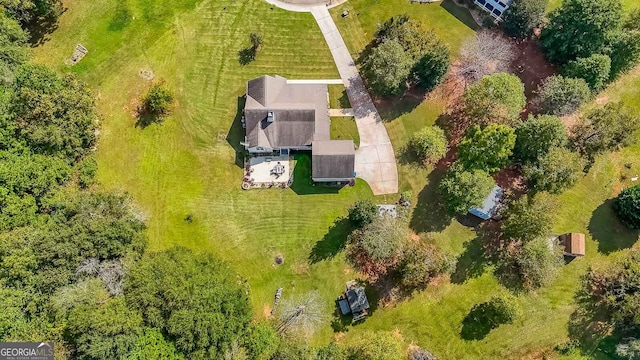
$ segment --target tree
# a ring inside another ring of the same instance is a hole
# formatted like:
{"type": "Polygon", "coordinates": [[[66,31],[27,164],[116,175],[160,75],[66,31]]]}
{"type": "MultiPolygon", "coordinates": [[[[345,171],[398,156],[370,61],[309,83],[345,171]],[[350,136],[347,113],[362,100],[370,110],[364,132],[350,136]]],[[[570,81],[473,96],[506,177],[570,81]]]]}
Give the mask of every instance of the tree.
{"type": "Polygon", "coordinates": [[[6,0],[0,0],[0,6],[6,9],[8,16],[18,21],[23,25],[26,25],[40,18],[50,19],[49,20],[57,18],[63,12],[63,7],[60,0],[20,0],[16,1],[6,0]]]}
{"type": "Polygon", "coordinates": [[[554,115],[561,116],[567,115],[576,111],[580,106],[588,101],[591,97],[591,92],[587,83],[582,79],[568,78],[558,75],[554,75],[547,78],[538,90],[539,97],[538,102],[541,112],[554,115]]]}
{"type": "Polygon", "coordinates": [[[548,285],[557,277],[561,268],[564,264],[563,255],[563,249],[559,246],[555,245],[550,248],[547,238],[538,238],[524,244],[519,252],[515,255],[515,259],[522,285],[525,289],[532,290],[548,285]]]}
{"type": "Polygon", "coordinates": [[[268,322],[261,321],[252,323],[244,340],[243,344],[247,350],[250,359],[261,360],[267,360],[271,358],[276,351],[279,341],[279,337],[272,325],[268,322]]]}
{"type": "Polygon", "coordinates": [[[630,228],[636,230],[640,230],[640,185],[636,185],[625,189],[617,196],[613,207],[621,221],[626,224],[630,228]]]}
{"type": "Polygon", "coordinates": [[[625,359],[632,360],[640,360],[640,340],[632,338],[626,339],[626,341],[621,343],[616,346],[616,354],[621,357],[625,359]]]}
{"type": "Polygon", "coordinates": [[[378,208],[370,199],[356,201],[349,209],[349,213],[348,218],[354,227],[361,228],[369,224],[375,220],[378,215],[378,208]]]}
{"type": "Polygon", "coordinates": [[[451,62],[449,49],[442,43],[438,39],[438,42],[434,43],[424,55],[418,60],[413,69],[413,73],[417,81],[419,87],[426,91],[430,91],[440,84],[445,77],[449,68],[451,62]]]}
{"type": "Polygon", "coordinates": [[[197,359],[221,357],[224,351],[247,332],[252,315],[246,286],[241,283],[235,274],[226,264],[209,254],[194,254],[186,248],[178,247],[161,252],[148,254],[131,268],[125,280],[125,297],[130,307],[142,313],[145,324],[160,329],[174,339],[176,348],[192,359],[197,359]]]}
{"type": "Polygon", "coordinates": [[[350,237],[350,241],[363,253],[362,255],[376,263],[383,264],[390,264],[397,260],[402,253],[408,237],[408,230],[402,219],[391,216],[382,216],[377,218],[372,222],[365,226],[362,230],[354,232],[350,237]]]}
{"type": "Polygon", "coordinates": [[[257,33],[251,33],[249,37],[252,45],[252,49],[256,52],[260,50],[263,43],[263,39],[261,34],[257,33]]]}
{"type": "Polygon", "coordinates": [[[166,340],[159,329],[153,328],[145,328],[143,334],[139,336],[131,351],[125,359],[128,360],[180,360],[184,359],[184,356],[176,350],[172,342],[166,340]]]}
{"type": "MultiPolygon", "coordinates": [[[[0,10],[0,63],[5,65],[8,70],[14,71],[16,67],[25,63],[28,59],[29,54],[27,44],[28,37],[26,33],[15,20],[8,18],[3,11],[0,10]]],[[[8,79],[5,79],[4,83],[8,83],[8,79]]],[[[4,82],[0,79],[0,85],[4,82]]]]}
{"type": "Polygon", "coordinates": [[[553,219],[555,205],[549,197],[542,194],[537,194],[536,197],[529,197],[525,195],[519,199],[511,201],[505,209],[503,215],[503,219],[501,223],[502,236],[506,239],[516,241],[530,242],[538,238],[544,238],[551,234],[553,219]]]}
{"type": "Polygon", "coordinates": [[[561,119],[555,116],[547,115],[539,115],[534,117],[530,115],[528,120],[518,125],[515,130],[516,140],[513,152],[516,159],[521,162],[526,164],[531,163],[536,163],[548,153],[551,148],[558,147],[564,147],[567,143],[567,132],[564,124],[561,119]]]}
{"type": "Polygon", "coordinates": [[[511,41],[498,33],[486,30],[478,32],[475,36],[468,39],[462,44],[460,59],[461,57],[458,73],[470,81],[475,82],[489,75],[499,73],[508,73],[511,63],[515,57],[515,48],[511,41]]]}
{"type": "Polygon", "coordinates": [[[494,181],[485,171],[479,170],[471,170],[467,171],[458,165],[454,165],[446,174],[438,188],[439,193],[445,201],[447,209],[451,214],[464,215],[472,208],[480,206],[495,185],[494,181]]]}
{"type": "Polygon", "coordinates": [[[397,95],[401,93],[405,90],[407,81],[413,64],[410,56],[405,51],[402,45],[396,41],[390,40],[375,47],[364,61],[363,67],[365,75],[373,91],[380,95],[397,95]]]}
{"type": "Polygon", "coordinates": [[[432,164],[446,155],[448,148],[447,139],[443,129],[436,126],[428,126],[415,133],[410,142],[410,146],[423,161],[427,163],[432,164]]]}
{"type": "Polygon", "coordinates": [[[582,154],[592,159],[598,154],[608,151],[614,150],[622,146],[627,146],[633,144],[636,140],[635,133],[640,127],[640,119],[633,110],[626,106],[622,102],[610,103],[601,108],[595,109],[586,114],[573,129],[572,144],[582,154]]]}
{"type": "Polygon", "coordinates": [[[611,73],[611,59],[608,55],[594,54],[587,58],[580,58],[571,61],[566,64],[563,69],[563,76],[570,78],[576,78],[583,79],[589,86],[592,91],[597,92],[609,81],[611,73]]]}
{"type": "Polygon", "coordinates": [[[42,154],[63,156],[71,161],[79,158],[87,152],[95,142],[95,130],[98,117],[95,108],[94,97],[86,85],[70,75],[60,78],[52,71],[42,65],[25,65],[17,70],[10,112],[13,120],[18,126],[19,137],[25,140],[32,151],[42,154]]]}
{"type": "Polygon", "coordinates": [[[476,124],[487,125],[492,123],[505,124],[513,124],[517,122],[521,111],[524,107],[526,103],[526,98],[524,92],[524,86],[520,80],[514,75],[503,73],[487,76],[467,89],[463,97],[464,114],[476,124]]]}
{"type": "Polygon", "coordinates": [[[296,297],[291,299],[284,300],[279,310],[277,331],[282,334],[287,334],[303,336],[308,338],[319,328],[325,318],[325,313],[326,309],[320,304],[322,304],[319,293],[314,291],[296,297]]]}
{"type": "Polygon", "coordinates": [[[153,85],[142,99],[141,109],[140,113],[152,116],[155,120],[153,121],[159,121],[170,114],[170,107],[174,100],[171,92],[163,83],[158,83],[153,85]]]}
{"type": "Polygon", "coordinates": [[[572,152],[569,149],[556,147],[551,149],[544,157],[542,157],[537,165],[527,165],[524,169],[524,174],[531,188],[538,192],[546,191],[555,194],[560,194],[565,190],[571,188],[583,175],[583,171],[587,163],[582,159],[578,153],[572,152]]]}
{"type": "Polygon", "coordinates": [[[393,333],[389,332],[375,331],[376,332],[366,331],[357,338],[348,349],[349,359],[366,360],[403,360],[407,357],[404,353],[404,347],[402,343],[393,333]]]}
{"type": "Polygon", "coordinates": [[[418,289],[425,288],[428,284],[431,278],[445,271],[447,266],[447,259],[439,248],[422,241],[409,243],[406,250],[400,266],[401,282],[404,287],[408,289],[418,289]]]}
{"type": "Polygon", "coordinates": [[[541,24],[544,19],[548,2],[548,0],[517,0],[512,3],[503,16],[504,20],[501,25],[505,32],[510,36],[522,39],[529,37],[533,34],[533,30],[541,24]]]}
{"type": "Polygon", "coordinates": [[[377,44],[381,44],[389,41],[394,41],[401,44],[407,55],[411,57],[412,68],[411,72],[419,87],[426,91],[430,91],[441,82],[447,72],[450,62],[450,53],[448,48],[433,31],[425,27],[422,22],[416,21],[410,18],[407,14],[392,17],[380,26],[375,34],[377,44]]]}
{"type": "Polygon", "coordinates": [[[485,171],[489,173],[497,172],[508,165],[510,156],[515,145],[516,137],[514,130],[506,125],[491,124],[484,129],[477,125],[469,129],[458,146],[459,163],[467,169],[476,169],[485,171]]]}
{"type": "Polygon", "coordinates": [[[608,54],[611,60],[611,67],[610,80],[614,80],[620,76],[621,74],[630,70],[640,61],[640,27],[639,29],[625,30],[620,31],[611,37],[608,54]]]}
{"type": "Polygon", "coordinates": [[[549,18],[549,24],[543,29],[540,39],[541,48],[551,62],[558,64],[563,64],[577,58],[586,58],[597,53],[602,53],[606,46],[610,35],[620,27],[623,16],[621,0],[594,1],[588,0],[565,0],[559,8],[552,12],[549,18]]]}

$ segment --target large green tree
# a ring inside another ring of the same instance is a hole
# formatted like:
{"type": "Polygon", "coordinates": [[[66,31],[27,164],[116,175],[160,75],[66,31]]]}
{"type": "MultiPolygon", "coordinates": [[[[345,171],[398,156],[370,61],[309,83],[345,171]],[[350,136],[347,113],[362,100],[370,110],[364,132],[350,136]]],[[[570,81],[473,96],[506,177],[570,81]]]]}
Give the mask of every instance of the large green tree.
{"type": "Polygon", "coordinates": [[[529,37],[533,34],[533,30],[541,24],[545,16],[548,0],[515,0],[509,7],[503,16],[504,20],[501,24],[505,32],[509,35],[521,39],[529,37]]]}
{"type": "Polygon", "coordinates": [[[447,139],[444,131],[440,127],[434,126],[428,126],[415,133],[410,142],[410,146],[421,159],[425,162],[431,164],[445,156],[448,149],[447,139]]]}
{"type": "Polygon", "coordinates": [[[29,54],[27,43],[28,38],[26,33],[15,20],[8,18],[0,8],[0,85],[10,83],[13,79],[13,70],[18,66],[26,62],[28,58],[29,54]]]}
{"type": "Polygon", "coordinates": [[[537,164],[527,165],[524,169],[524,173],[530,186],[534,191],[539,192],[546,191],[554,194],[558,194],[571,187],[582,177],[586,162],[581,158],[579,154],[568,149],[556,147],[549,150],[549,152],[540,159],[537,164]]]}
{"type": "Polygon", "coordinates": [[[225,264],[210,254],[195,254],[186,248],[178,247],[161,252],[149,254],[132,267],[125,280],[125,297],[130,307],[142,313],[145,324],[162,330],[175,340],[176,348],[192,359],[220,358],[225,350],[247,333],[252,316],[251,307],[248,300],[248,289],[232,270],[225,264]]]}
{"type": "Polygon", "coordinates": [[[562,120],[556,116],[546,115],[532,116],[530,115],[528,120],[518,125],[515,130],[516,140],[514,150],[514,157],[519,161],[523,163],[536,163],[549,152],[550,149],[556,147],[564,147],[567,143],[567,130],[562,120]]]}
{"type": "Polygon", "coordinates": [[[547,238],[539,238],[526,243],[522,247],[515,257],[515,261],[517,265],[522,284],[525,289],[533,290],[550,284],[559,274],[560,269],[564,265],[562,248],[556,245],[550,246],[547,238]]]}
{"type": "Polygon", "coordinates": [[[585,58],[597,53],[602,53],[609,41],[609,36],[619,28],[623,17],[622,5],[620,0],[604,0],[600,1],[584,0],[565,0],[560,7],[551,13],[548,24],[543,30],[540,39],[541,47],[548,59],[559,65],[578,58],[585,58]]]}
{"type": "Polygon", "coordinates": [[[34,152],[43,154],[64,156],[70,160],[75,160],[85,154],[95,141],[95,131],[98,118],[95,108],[94,98],[87,86],[70,75],[61,78],[46,67],[39,65],[26,65],[17,70],[14,95],[11,101],[11,111],[13,120],[17,125],[20,137],[26,140],[27,144],[34,152]]]}
{"type": "Polygon", "coordinates": [[[496,172],[508,165],[516,139],[515,131],[510,126],[496,124],[492,124],[484,128],[477,125],[469,129],[458,146],[459,161],[465,168],[482,170],[491,173],[496,172]]]}
{"type": "Polygon", "coordinates": [[[508,240],[529,242],[537,238],[544,238],[551,234],[555,206],[551,199],[543,194],[538,194],[534,197],[523,196],[519,199],[511,201],[503,212],[503,219],[501,223],[501,228],[503,237],[508,240]]]}
{"type": "Polygon", "coordinates": [[[472,208],[480,206],[496,184],[486,171],[478,170],[472,170],[466,171],[462,166],[455,164],[446,174],[442,180],[438,188],[439,193],[445,201],[447,209],[451,214],[455,214],[464,215],[472,208]]]}
{"type": "Polygon", "coordinates": [[[523,83],[514,75],[503,73],[486,76],[466,90],[463,99],[464,114],[468,117],[471,122],[478,124],[485,125],[493,123],[504,124],[512,124],[517,123],[519,115],[526,103],[523,83]]]}
{"type": "Polygon", "coordinates": [[[396,95],[400,94],[406,89],[406,85],[413,63],[411,56],[406,52],[401,44],[394,40],[388,40],[374,48],[365,60],[363,65],[366,78],[373,91],[380,95],[396,95]]]}

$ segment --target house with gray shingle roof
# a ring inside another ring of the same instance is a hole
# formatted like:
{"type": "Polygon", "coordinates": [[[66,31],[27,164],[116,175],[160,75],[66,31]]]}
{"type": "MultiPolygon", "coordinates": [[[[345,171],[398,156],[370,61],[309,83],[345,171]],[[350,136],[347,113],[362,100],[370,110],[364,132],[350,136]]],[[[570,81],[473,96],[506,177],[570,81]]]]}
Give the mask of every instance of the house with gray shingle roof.
{"type": "Polygon", "coordinates": [[[352,140],[331,140],[328,98],[328,89],[326,84],[312,84],[288,83],[285,77],[264,75],[248,82],[247,84],[243,123],[245,130],[245,141],[242,143],[250,155],[288,155],[290,151],[311,151],[312,161],[312,179],[317,182],[347,182],[355,178],[355,146],[352,140]]]}

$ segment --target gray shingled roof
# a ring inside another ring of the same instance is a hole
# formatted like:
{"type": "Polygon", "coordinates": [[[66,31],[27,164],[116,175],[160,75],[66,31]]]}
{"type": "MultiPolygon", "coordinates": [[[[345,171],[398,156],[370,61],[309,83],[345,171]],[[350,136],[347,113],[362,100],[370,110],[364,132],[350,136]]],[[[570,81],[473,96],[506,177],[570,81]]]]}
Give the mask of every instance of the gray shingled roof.
{"type": "Polygon", "coordinates": [[[312,144],[312,179],[328,179],[337,178],[341,179],[354,177],[355,159],[355,151],[353,141],[349,140],[327,140],[323,141],[314,141],[312,144]]]}
{"type": "Polygon", "coordinates": [[[250,147],[257,146],[269,147],[306,146],[310,145],[312,140],[329,140],[329,127],[327,86],[322,84],[287,84],[286,79],[279,76],[274,77],[266,75],[252,80],[247,83],[247,100],[245,104],[245,118],[247,141],[250,147]],[[275,115],[275,122],[267,124],[266,119],[268,111],[273,111],[275,115]]]}
{"type": "Polygon", "coordinates": [[[368,301],[365,291],[363,287],[356,287],[347,291],[347,299],[351,309],[352,313],[358,313],[362,311],[362,310],[366,310],[370,308],[368,301]]]}

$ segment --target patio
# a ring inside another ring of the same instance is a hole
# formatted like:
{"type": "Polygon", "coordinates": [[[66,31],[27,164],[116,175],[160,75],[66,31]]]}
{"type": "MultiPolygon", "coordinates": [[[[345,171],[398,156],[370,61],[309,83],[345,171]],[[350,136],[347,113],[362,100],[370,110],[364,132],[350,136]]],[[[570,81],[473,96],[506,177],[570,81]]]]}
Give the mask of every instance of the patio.
{"type": "Polygon", "coordinates": [[[260,156],[258,157],[251,157],[245,167],[245,173],[242,186],[243,189],[271,187],[277,187],[284,188],[289,186],[292,175],[292,165],[289,156],[260,156]]]}

